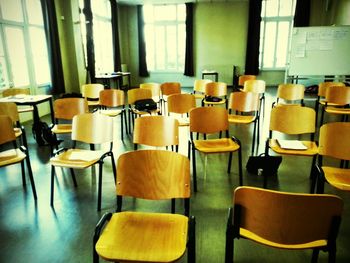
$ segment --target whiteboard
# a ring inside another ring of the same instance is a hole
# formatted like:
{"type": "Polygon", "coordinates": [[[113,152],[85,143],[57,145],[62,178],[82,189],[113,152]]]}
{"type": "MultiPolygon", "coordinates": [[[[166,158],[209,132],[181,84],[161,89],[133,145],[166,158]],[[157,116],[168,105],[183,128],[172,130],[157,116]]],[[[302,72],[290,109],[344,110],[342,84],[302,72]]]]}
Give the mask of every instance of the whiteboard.
{"type": "Polygon", "coordinates": [[[289,62],[287,66],[287,75],[302,75],[311,76],[316,75],[320,76],[327,75],[350,75],[350,26],[328,26],[326,27],[297,27],[293,28],[289,62]]]}

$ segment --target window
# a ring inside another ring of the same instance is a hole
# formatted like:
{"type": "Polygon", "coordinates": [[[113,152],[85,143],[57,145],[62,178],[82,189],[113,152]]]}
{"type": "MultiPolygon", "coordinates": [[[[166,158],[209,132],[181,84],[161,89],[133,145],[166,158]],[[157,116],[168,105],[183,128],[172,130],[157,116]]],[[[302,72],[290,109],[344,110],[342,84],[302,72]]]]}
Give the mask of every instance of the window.
{"type": "Polygon", "coordinates": [[[47,45],[43,20],[42,10],[40,0],[11,0],[13,1],[0,0],[1,7],[0,26],[0,88],[6,88],[11,86],[22,87],[31,87],[51,85],[50,67],[49,63],[47,45]]]}
{"type": "MultiPolygon", "coordinates": [[[[96,74],[108,73],[114,71],[113,50],[112,30],[111,17],[111,8],[109,0],[91,0],[91,7],[93,15],[93,35],[95,58],[95,68],[96,74]]],[[[86,50],[86,23],[85,18],[81,10],[80,14],[82,36],[84,47],[85,52],[86,50]]],[[[84,0],[80,0],[80,11],[84,6],[84,0]]],[[[86,56],[86,51],[85,54],[85,59],[87,59],[86,56]]]]}
{"type": "Polygon", "coordinates": [[[289,43],[291,35],[296,1],[294,0],[263,0],[262,3],[260,37],[260,55],[259,60],[261,69],[285,69],[287,60],[289,43]]]}
{"type": "Polygon", "coordinates": [[[186,26],[185,28],[186,14],[186,7],[183,3],[178,5],[146,5],[143,7],[145,27],[144,28],[146,47],[146,57],[148,69],[152,71],[169,71],[176,72],[183,71],[184,67],[185,56],[186,26]]]}

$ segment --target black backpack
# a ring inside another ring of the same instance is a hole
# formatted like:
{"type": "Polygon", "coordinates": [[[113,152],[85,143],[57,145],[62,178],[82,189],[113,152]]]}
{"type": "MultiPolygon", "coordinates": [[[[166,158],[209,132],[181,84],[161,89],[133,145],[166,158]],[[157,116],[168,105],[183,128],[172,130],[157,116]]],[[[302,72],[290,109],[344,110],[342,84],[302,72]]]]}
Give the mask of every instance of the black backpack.
{"type": "Polygon", "coordinates": [[[143,99],[135,101],[135,109],[139,110],[140,111],[149,111],[156,110],[157,108],[157,103],[152,99],[143,99]]]}
{"type": "Polygon", "coordinates": [[[49,145],[53,145],[54,146],[59,144],[60,142],[56,137],[51,130],[51,129],[47,123],[45,122],[40,121],[33,124],[32,130],[34,138],[37,142],[39,146],[49,145]]]}

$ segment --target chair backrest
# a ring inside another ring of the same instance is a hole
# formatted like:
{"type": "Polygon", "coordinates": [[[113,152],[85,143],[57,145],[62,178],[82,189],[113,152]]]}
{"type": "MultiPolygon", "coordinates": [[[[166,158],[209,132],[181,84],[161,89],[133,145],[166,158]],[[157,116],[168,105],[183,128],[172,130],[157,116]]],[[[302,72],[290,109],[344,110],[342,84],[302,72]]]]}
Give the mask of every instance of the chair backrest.
{"type": "Polygon", "coordinates": [[[325,97],[327,88],[329,87],[338,86],[344,86],[346,85],[342,82],[323,82],[318,84],[318,96],[321,97],[325,97]]]}
{"type": "Polygon", "coordinates": [[[73,117],[72,126],[72,134],[71,136],[73,141],[79,141],[90,144],[100,144],[114,141],[113,140],[113,119],[105,115],[96,113],[85,113],[83,114],[77,115],[73,117]]]}
{"type": "Polygon", "coordinates": [[[193,90],[195,92],[203,93],[204,95],[205,91],[206,84],[212,82],[212,80],[206,79],[197,79],[194,81],[194,85],[193,90]]]}
{"type": "Polygon", "coordinates": [[[162,95],[164,95],[168,96],[172,94],[177,94],[181,93],[181,84],[178,82],[164,82],[166,83],[162,83],[160,87],[162,95]]]}
{"type": "Polygon", "coordinates": [[[334,122],[333,123],[329,123],[322,125],[320,129],[319,142],[319,154],[342,160],[350,160],[350,122],[334,122]]]}
{"type": "Polygon", "coordinates": [[[332,229],[332,224],[335,217],[341,217],[343,207],[343,203],[342,199],[334,195],[314,194],[302,194],[281,192],[259,188],[249,187],[237,187],[234,192],[233,203],[236,209],[241,211],[234,221],[240,225],[235,226],[245,230],[253,240],[265,240],[272,246],[279,246],[275,244],[290,245],[299,245],[311,242],[330,240],[332,229]]]}
{"type": "Polygon", "coordinates": [[[81,92],[83,97],[89,99],[99,99],[99,94],[104,88],[105,87],[101,84],[97,83],[94,83],[90,84],[83,84],[81,88],[81,92]]]}
{"type": "Polygon", "coordinates": [[[168,104],[168,112],[171,113],[183,114],[188,113],[191,109],[196,107],[196,103],[194,95],[190,94],[173,94],[169,96],[167,100],[168,104]]]}
{"type": "Polygon", "coordinates": [[[133,89],[128,90],[128,103],[129,105],[133,105],[137,100],[146,99],[152,98],[152,91],[148,89],[144,89],[137,88],[133,89]]]}
{"type": "Polygon", "coordinates": [[[151,90],[152,94],[152,97],[156,97],[159,98],[160,96],[160,84],[158,83],[141,83],[140,85],[140,89],[147,89],[151,90]]]}
{"type": "Polygon", "coordinates": [[[241,75],[240,77],[239,75],[238,81],[238,85],[240,86],[244,86],[245,81],[250,80],[255,80],[256,78],[256,76],[254,75],[241,75]]]}
{"type": "Polygon", "coordinates": [[[86,113],[88,112],[88,106],[87,101],[83,98],[62,98],[54,101],[54,115],[56,119],[71,120],[72,120],[75,115],[86,113]]]}
{"type": "Polygon", "coordinates": [[[133,142],[136,144],[140,144],[157,147],[162,147],[174,145],[179,145],[179,121],[169,116],[144,116],[142,117],[136,118],[134,128],[133,142]]]}
{"type": "Polygon", "coordinates": [[[13,127],[13,123],[11,117],[7,115],[0,115],[0,145],[13,141],[17,140],[16,139],[15,133],[13,127]]]}
{"type": "Polygon", "coordinates": [[[327,103],[333,103],[341,105],[345,105],[350,103],[350,87],[344,86],[329,86],[326,90],[325,99],[327,103]]]}
{"type": "Polygon", "coordinates": [[[259,95],[258,93],[250,92],[232,92],[230,95],[228,108],[231,110],[242,112],[255,112],[259,110],[259,95]]]}
{"type": "Polygon", "coordinates": [[[177,198],[190,198],[190,163],[187,157],[178,153],[164,150],[139,150],[124,153],[118,158],[117,167],[117,178],[116,191],[118,196],[127,196],[145,199],[154,200],[177,198]]]}
{"type": "Polygon", "coordinates": [[[299,100],[303,100],[304,98],[304,96],[305,86],[301,84],[293,84],[287,83],[289,84],[281,84],[278,86],[277,93],[277,99],[281,99],[291,101],[299,100]]]}
{"type": "Polygon", "coordinates": [[[13,123],[14,124],[20,121],[19,116],[19,115],[18,111],[17,106],[14,102],[0,102],[0,115],[8,115],[11,119],[13,123]]]}
{"type": "Polygon", "coordinates": [[[30,95],[30,89],[28,88],[9,88],[2,91],[3,98],[4,97],[5,97],[17,95],[21,94],[26,95],[30,95]]]}
{"type": "Polygon", "coordinates": [[[205,95],[210,96],[215,96],[219,97],[223,96],[227,96],[227,84],[223,82],[210,82],[205,85],[205,95]]]}
{"type": "Polygon", "coordinates": [[[209,134],[228,130],[229,126],[228,119],[228,113],[226,109],[221,107],[198,107],[190,110],[190,132],[195,132],[209,134]]]}
{"type": "Polygon", "coordinates": [[[262,94],[265,92],[266,84],[264,80],[258,80],[254,79],[256,80],[247,80],[244,82],[244,86],[243,91],[248,92],[253,92],[257,93],[262,94]]]}
{"type": "Polygon", "coordinates": [[[315,133],[315,119],[316,113],[314,109],[306,107],[303,107],[299,105],[283,105],[281,106],[275,107],[271,109],[270,124],[270,131],[276,131],[292,135],[311,133],[315,133]]]}
{"type": "Polygon", "coordinates": [[[124,106],[125,104],[125,98],[124,91],[115,89],[107,89],[100,91],[99,99],[101,107],[102,106],[111,107],[115,107],[124,106]]]}

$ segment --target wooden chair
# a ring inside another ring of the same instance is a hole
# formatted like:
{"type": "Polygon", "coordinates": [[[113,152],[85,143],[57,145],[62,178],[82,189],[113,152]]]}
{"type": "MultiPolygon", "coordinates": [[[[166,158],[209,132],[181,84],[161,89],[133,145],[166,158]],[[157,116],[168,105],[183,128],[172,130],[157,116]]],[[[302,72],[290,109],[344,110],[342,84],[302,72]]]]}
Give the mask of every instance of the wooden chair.
{"type": "Polygon", "coordinates": [[[196,107],[195,95],[191,94],[173,94],[168,97],[168,115],[175,117],[179,122],[179,126],[189,126],[189,114],[188,114],[191,109],[196,107]]]}
{"type": "Polygon", "coordinates": [[[138,143],[139,144],[155,147],[166,147],[171,146],[173,149],[174,145],[177,152],[178,151],[179,141],[179,125],[178,121],[174,118],[169,116],[144,116],[142,117],[136,118],[134,127],[133,140],[134,146],[134,150],[137,150],[138,143]]]}
{"type": "Polygon", "coordinates": [[[326,181],[332,186],[340,190],[346,191],[350,191],[350,171],[344,161],[349,162],[350,158],[350,139],[349,135],[350,129],[350,123],[340,122],[334,122],[322,125],[320,129],[319,148],[318,163],[317,165],[319,173],[317,185],[317,193],[324,193],[324,185],[326,181]],[[324,157],[341,160],[341,164],[340,168],[328,165],[323,165],[323,161],[324,157]]]}
{"type": "Polygon", "coordinates": [[[180,94],[181,92],[181,84],[178,82],[165,82],[160,85],[161,93],[161,104],[165,104],[164,105],[164,113],[166,114],[166,109],[165,105],[167,101],[167,97],[170,95],[175,94],[180,94]]]}
{"type": "MultiPolygon", "coordinates": [[[[272,149],[276,153],[282,155],[304,156],[313,157],[310,175],[311,179],[315,177],[314,170],[318,148],[316,142],[314,141],[315,129],[315,113],[314,109],[297,105],[284,105],[282,106],[272,108],[270,117],[269,136],[266,142],[265,150],[265,154],[269,155],[269,149],[272,149]],[[273,132],[278,132],[293,137],[297,136],[299,137],[304,134],[310,134],[310,140],[302,140],[301,143],[307,149],[303,150],[299,149],[283,148],[279,144],[278,139],[273,138],[273,132]]],[[[264,187],[266,187],[268,174],[264,173],[264,187]]],[[[315,187],[311,185],[311,190],[315,187]]]]}
{"type": "Polygon", "coordinates": [[[96,226],[93,244],[94,244],[93,263],[99,262],[99,256],[106,260],[116,262],[174,262],[182,258],[187,249],[188,262],[195,263],[195,217],[189,217],[190,195],[190,163],[186,157],[178,153],[160,150],[139,150],[122,154],[118,159],[117,172],[118,176],[117,185],[117,213],[106,213],[96,226]],[[172,199],[171,213],[164,213],[129,211],[122,211],[122,201],[125,196],[151,200],[172,199]],[[175,198],[184,199],[185,215],[175,214],[175,198]]]}
{"type": "Polygon", "coordinates": [[[243,185],[242,170],[242,165],[241,144],[239,140],[233,136],[229,138],[229,130],[228,113],[226,109],[221,107],[200,107],[190,110],[190,138],[188,148],[189,159],[191,158],[190,153],[190,149],[192,149],[193,180],[194,187],[194,191],[197,191],[196,161],[195,151],[196,150],[205,154],[204,177],[205,179],[206,175],[207,154],[225,153],[229,153],[229,157],[227,173],[231,172],[232,153],[238,151],[239,184],[243,185]],[[208,134],[220,133],[218,132],[225,132],[226,136],[225,138],[207,138],[208,134]],[[204,134],[204,139],[194,139],[194,133],[200,134],[204,134]]]}
{"type": "Polygon", "coordinates": [[[127,119],[125,107],[125,98],[124,91],[115,89],[107,89],[102,91],[101,90],[99,99],[100,103],[100,108],[99,112],[108,116],[113,117],[120,116],[121,137],[122,141],[124,139],[123,134],[123,120],[125,123],[125,128],[126,134],[128,129],[127,124],[127,119]]]}
{"type": "MultiPolygon", "coordinates": [[[[20,95],[30,95],[30,89],[28,88],[9,88],[2,91],[2,96],[5,97],[20,95]]],[[[33,112],[34,109],[33,106],[17,106],[18,108],[18,113],[31,112],[33,112]]]]}
{"type": "Polygon", "coordinates": [[[244,86],[245,81],[250,80],[256,80],[256,76],[254,75],[241,75],[240,77],[239,75],[238,82],[238,86],[239,86],[243,88],[244,86]]]}
{"type": "Polygon", "coordinates": [[[244,86],[242,91],[247,92],[254,92],[259,94],[260,98],[259,112],[261,113],[261,107],[263,107],[263,115],[264,117],[265,107],[265,94],[266,84],[264,80],[257,80],[251,79],[253,80],[247,80],[244,82],[244,86]]]}
{"type": "Polygon", "coordinates": [[[274,248],[290,250],[302,250],[311,249],[313,250],[311,262],[317,262],[320,249],[327,252],[329,257],[328,262],[335,262],[336,254],[336,239],[338,234],[343,208],[343,200],[337,196],[331,195],[305,194],[281,192],[251,187],[239,187],[235,189],[233,199],[233,206],[229,211],[226,233],[225,263],[232,263],[234,256],[234,240],[241,238],[253,241],[260,244],[274,248]]]}
{"type": "Polygon", "coordinates": [[[229,113],[228,118],[229,124],[249,124],[254,123],[253,136],[251,154],[253,155],[255,147],[255,137],[257,140],[257,145],[259,145],[260,132],[259,113],[259,96],[257,93],[249,92],[231,92],[229,100],[229,113]]]}
{"type": "Polygon", "coordinates": [[[206,84],[212,82],[212,80],[206,79],[196,79],[194,82],[193,92],[192,93],[195,97],[195,99],[198,99],[203,100],[205,96],[205,90],[206,84]]]}
{"type": "Polygon", "coordinates": [[[293,84],[290,83],[286,84],[280,84],[277,90],[276,103],[272,106],[276,105],[285,104],[298,104],[304,106],[304,98],[305,86],[301,84],[293,84]]]}
{"type": "Polygon", "coordinates": [[[152,94],[152,99],[159,105],[160,113],[161,111],[161,95],[160,84],[158,83],[141,83],[140,85],[140,89],[146,89],[150,90],[152,94]]]}
{"type": "Polygon", "coordinates": [[[51,190],[50,205],[53,206],[54,196],[55,167],[70,168],[75,187],[77,184],[73,169],[85,169],[99,163],[99,173],[97,211],[100,211],[101,207],[102,183],[102,176],[104,160],[107,157],[111,157],[114,179],[116,179],[115,165],[113,151],[113,122],[111,118],[102,114],[94,113],[85,113],[73,117],[72,130],[72,134],[71,136],[73,143],[72,149],[63,149],[55,153],[55,155],[50,159],[51,169],[51,190]],[[79,148],[81,149],[76,148],[76,142],[78,141],[84,143],[90,144],[91,150],[79,148]],[[110,146],[107,151],[102,149],[95,151],[94,144],[109,144],[110,146]]]}
{"type": "Polygon", "coordinates": [[[323,125],[324,117],[324,113],[339,115],[343,117],[343,121],[345,121],[347,116],[350,115],[350,87],[342,86],[330,86],[330,87],[326,89],[326,93],[323,108],[322,106],[321,125],[323,125]]]}
{"type": "Polygon", "coordinates": [[[131,133],[131,128],[133,125],[135,118],[135,116],[158,114],[161,111],[158,109],[154,110],[150,112],[146,111],[140,111],[135,108],[135,103],[137,100],[148,99],[152,99],[152,92],[150,89],[142,88],[144,89],[139,88],[135,88],[135,89],[128,90],[127,94],[128,96],[128,104],[129,126],[129,133],[131,133]]]}
{"type": "Polygon", "coordinates": [[[203,104],[206,105],[212,105],[210,106],[219,105],[225,105],[226,109],[228,105],[227,98],[227,84],[223,82],[211,82],[206,84],[205,89],[205,96],[203,100],[203,104]],[[220,99],[220,101],[214,101],[209,99],[213,97],[220,99]]]}
{"type": "Polygon", "coordinates": [[[12,121],[15,134],[16,138],[20,138],[23,145],[23,146],[27,148],[27,142],[26,133],[24,127],[21,125],[19,115],[18,109],[17,105],[13,102],[1,102],[0,105],[0,115],[6,115],[10,117],[12,121]]]}
{"type": "MultiPolygon", "coordinates": [[[[317,123],[318,121],[318,117],[319,108],[320,104],[321,106],[325,105],[325,101],[326,91],[328,87],[340,86],[344,86],[346,85],[342,82],[322,82],[318,84],[318,90],[317,99],[315,103],[316,119],[316,121],[315,126],[318,127],[317,123]]],[[[328,104],[328,106],[334,106],[336,105],[332,105],[328,104]]]]}
{"type": "Polygon", "coordinates": [[[87,100],[89,108],[90,107],[95,107],[99,105],[99,97],[100,91],[104,90],[104,86],[101,84],[97,83],[94,83],[90,84],[83,84],[81,88],[81,92],[83,97],[87,100]]]}
{"type": "Polygon", "coordinates": [[[1,146],[6,145],[12,145],[12,148],[5,150],[0,150],[0,167],[6,166],[19,163],[21,164],[22,178],[22,183],[24,188],[26,185],[25,170],[25,166],[24,162],[26,162],[27,168],[32,190],[33,196],[36,201],[37,197],[36,191],[35,184],[31,167],[28,149],[22,145],[18,149],[17,145],[15,132],[13,128],[13,122],[10,116],[6,115],[0,115],[0,145],[0,149],[4,149],[1,146]]]}

